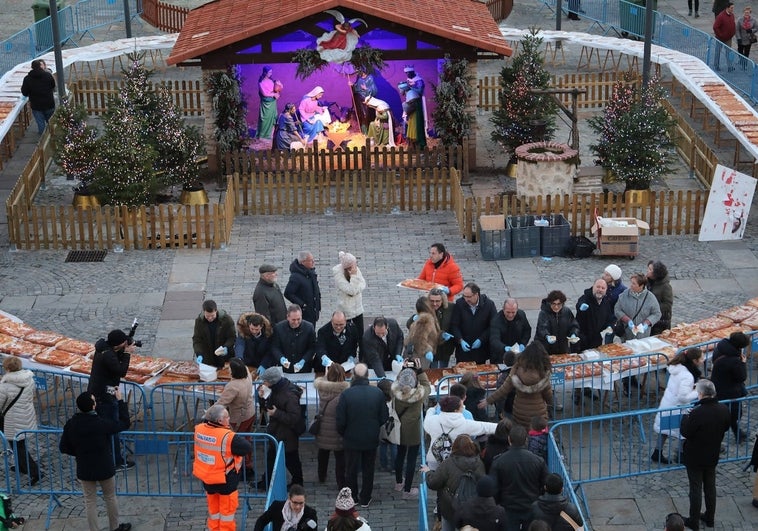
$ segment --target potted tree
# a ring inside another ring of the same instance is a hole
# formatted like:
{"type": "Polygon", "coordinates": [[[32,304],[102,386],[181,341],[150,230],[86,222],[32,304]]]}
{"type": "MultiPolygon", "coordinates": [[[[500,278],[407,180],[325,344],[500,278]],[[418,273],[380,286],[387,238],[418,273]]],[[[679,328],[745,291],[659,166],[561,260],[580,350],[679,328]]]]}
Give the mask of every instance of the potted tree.
{"type": "Polygon", "coordinates": [[[98,149],[97,132],[94,127],[87,125],[87,116],[85,107],[81,104],[77,105],[70,100],[66,100],[62,105],[58,106],[51,120],[51,126],[53,142],[53,159],[69,180],[78,182],[73,188],[74,194],[73,204],[78,207],[87,208],[100,206],[100,202],[97,196],[90,191],[89,186],[94,176],[95,170],[99,164],[100,154],[98,149]]]}
{"type": "Polygon", "coordinates": [[[532,89],[548,89],[550,84],[550,74],[544,69],[544,55],[540,50],[542,41],[536,28],[531,28],[529,33],[520,41],[520,52],[512,61],[510,65],[504,67],[501,72],[500,108],[494,112],[491,120],[494,126],[491,136],[493,141],[501,145],[511,157],[510,165],[515,164],[514,152],[518,146],[538,141],[552,140],[556,128],[555,121],[558,109],[551,95],[533,93],[532,89]]]}
{"type": "Polygon", "coordinates": [[[589,147],[596,157],[596,163],[606,169],[615,179],[625,182],[625,190],[648,190],[653,180],[669,171],[674,155],[674,144],[672,138],[675,122],[663,106],[665,92],[656,79],[650,81],[647,87],[642,87],[632,82],[632,74],[627,74],[622,80],[618,80],[614,86],[612,96],[602,115],[589,119],[590,128],[598,135],[597,141],[589,147]]]}

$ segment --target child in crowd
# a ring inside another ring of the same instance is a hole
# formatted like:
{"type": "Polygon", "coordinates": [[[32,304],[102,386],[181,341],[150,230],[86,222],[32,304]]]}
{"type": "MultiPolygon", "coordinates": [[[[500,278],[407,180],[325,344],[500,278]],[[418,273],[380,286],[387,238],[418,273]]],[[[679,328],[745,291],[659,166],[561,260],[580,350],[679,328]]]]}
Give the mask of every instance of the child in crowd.
{"type": "Polygon", "coordinates": [[[543,458],[547,463],[547,449],[548,429],[547,422],[542,416],[532,416],[530,423],[530,429],[528,432],[528,450],[543,458]]]}

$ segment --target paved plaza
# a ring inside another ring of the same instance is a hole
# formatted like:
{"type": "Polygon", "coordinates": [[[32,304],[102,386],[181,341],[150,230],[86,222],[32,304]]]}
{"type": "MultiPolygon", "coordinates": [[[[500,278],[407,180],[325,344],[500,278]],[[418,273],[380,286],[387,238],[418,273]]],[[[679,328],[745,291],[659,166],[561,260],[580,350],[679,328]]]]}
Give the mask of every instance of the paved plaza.
{"type": "MultiPolygon", "coordinates": [[[[340,249],[356,255],[368,285],[364,295],[367,320],[381,314],[404,321],[412,312],[417,293],[396,286],[400,280],[418,275],[431,242],[444,241],[460,265],[466,281],[474,281],[500,306],[507,295],[517,298],[534,326],[540,301],[552,288],[565,291],[572,306],[579,294],[592,283],[610,262],[621,266],[626,280],[632,272],[643,272],[649,259],[659,259],[668,265],[675,297],[674,322],[695,320],[758,295],[758,211],[752,212],[743,241],[724,243],[700,243],[695,236],[642,236],[639,256],[634,260],[593,256],[587,259],[539,258],[491,262],[482,260],[478,244],[469,244],[460,237],[453,212],[374,215],[343,214],[308,216],[237,217],[229,246],[223,249],[108,252],[103,263],[64,263],[68,251],[16,251],[9,249],[4,202],[38,137],[31,128],[21,143],[19,151],[0,174],[0,308],[41,329],[50,329],[78,338],[94,340],[116,327],[127,328],[135,316],[139,318],[138,338],[144,340],[143,352],[175,359],[191,359],[192,323],[204,298],[213,298],[234,317],[252,308],[252,293],[258,278],[258,266],[265,262],[281,266],[279,281],[283,288],[288,278],[288,266],[299,250],[311,250],[316,256],[323,297],[322,325],[337,303],[330,274],[340,249]]],[[[688,511],[686,474],[682,469],[629,480],[605,482],[587,487],[594,530],[649,530],[662,528],[663,516],[672,511],[688,511]]],[[[131,521],[135,530],[203,530],[206,512],[203,499],[124,498],[119,499],[123,521],[131,521]]],[[[743,472],[740,463],[719,467],[718,482],[719,495],[716,530],[749,530],[758,528],[758,510],[750,505],[753,472],[743,472]]],[[[390,473],[377,472],[373,504],[362,512],[374,530],[410,530],[416,528],[418,503],[401,499],[390,473]]],[[[320,529],[332,511],[337,489],[333,483],[317,484],[313,443],[302,444],[308,502],[318,509],[320,529]]],[[[78,531],[87,528],[81,497],[61,497],[62,507],[53,511],[51,529],[78,531]]],[[[25,495],[14,498],[17,514],[29,518],[24,530],[44,529],[48,497],[25,495]]],[[[531,5],[517,7],[507,24],[523,28],[548,19],[549,13],[531,5]]],[[[659,9],[669,14],[686,14],[686,2],[659,1],[659,9]]],[[[96,32],[97,38],[122,38],[124,29],[116,27],[96,32]]],[[[563,21],[563,29],[587,30],[590,23],[563,21]]],[[[703,6],[698,25],[711,25],[710,6],[703,6]]],[[[145,25],[134,27],[137,35],[155,31],[145,25]]],[[[17,14],[29,7],[9,0],[17,14]]],[[[0,9],[0,23],[14,14],[0,9]]]]}

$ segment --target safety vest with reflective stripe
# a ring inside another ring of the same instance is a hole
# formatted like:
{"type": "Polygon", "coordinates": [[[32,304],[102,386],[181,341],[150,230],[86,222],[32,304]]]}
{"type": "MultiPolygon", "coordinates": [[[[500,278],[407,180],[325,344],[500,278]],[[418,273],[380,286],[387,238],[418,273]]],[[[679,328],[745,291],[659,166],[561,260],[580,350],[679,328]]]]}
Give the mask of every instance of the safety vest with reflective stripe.
{"type": "Polygon", "coordinates": [[[193,475],[206,484],[226,484],[226,474],[233,469],[240,471],[243,456],[233,456],[231,448],[234,432],[227,428],[203,422],[195,427],[193,475]]]}

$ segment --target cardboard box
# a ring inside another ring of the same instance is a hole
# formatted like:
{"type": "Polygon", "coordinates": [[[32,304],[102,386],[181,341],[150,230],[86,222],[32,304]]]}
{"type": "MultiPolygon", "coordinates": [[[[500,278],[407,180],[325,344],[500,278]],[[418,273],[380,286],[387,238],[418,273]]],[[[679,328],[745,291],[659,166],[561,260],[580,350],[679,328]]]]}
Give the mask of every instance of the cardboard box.
{"type": "Polygon", "coordinates": [[[592,226],[591,230],[593,234],[597,233],[597,242],[598,250],[600,255],[620,256],[628,256],[632,257],[638,254],[639,229],[649,229],[649,224],[642,220],[635,218],[601,218],[605,224],[601,225],[598,221],[592,226]]]}

